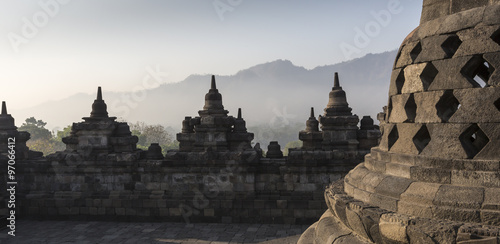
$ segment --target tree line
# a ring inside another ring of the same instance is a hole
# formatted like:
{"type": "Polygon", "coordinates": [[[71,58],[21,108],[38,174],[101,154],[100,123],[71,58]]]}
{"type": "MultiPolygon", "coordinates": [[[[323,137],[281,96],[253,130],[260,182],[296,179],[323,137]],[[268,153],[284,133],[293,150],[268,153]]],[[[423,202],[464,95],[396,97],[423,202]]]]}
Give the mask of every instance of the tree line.
{"type": "MultiPolygon", "coordinates": [[[[44,127],[48,124],[42,120],[37,120],[34,116],[26,119],[24,123],[17,129],[20,131],[25,131],[29,132],[31,136],[29,141],[27,142],[27,146],[32,150],[42,152],[45,156],[59,151],[63,151],[66,149],[65,145],[62,141],[62,138],[69,136],[71,132],[71,124],[58,131],[51,131],[44,127]]],[[[158,143],[162,148],[164,154],[169,150],[174,149],[178,149],[178,143],[175,139],[173,134],[168,131],[163,125],[149,125],[143,122],[138,122],[129,124],[132,134],[138,137],[137,149],[147,150],[151,143],[158,143]]]]}
{"type": "MultiPolygon", "coordinates": [[[[61,130],[55,131],[51,131],[44,127],[48,124],[42,120],[37,120],[34,116],[26,119],[24,123],[17,129],[20,131],[28,131],[31,135],[31,139],[27,142],[27,146],[32,150],[41,152],[46,155],[65,150],[65,145],[62,141],[62,138],[69,136],[71,132],[71,125],[66,126],[61,130]]],[[[298,140],[298,132],[305,126],[301,123],[294,123],[286,126],[272,126],[263,124],[258,126],[250,127],[249,130],[255,134],[254,143],[259,142],[264,152],[267,151],[267,146],[269,142],[274,140],[279,141],[283,149],[285,157],[288,153],[288,148],[302,147],[302,142],[298,140]]],[[[143,122],[138,122],[134,123],[128,123],[132,134],[138,137],[137,149],[147,150],[151,143],[158,143],[162,148],[163,154],[166,154],[168,150],[179,149],[179,143],[175,138],[175,134],[171,132],[171,129],[158,124],[154,125],[150,125],[143,122]]]]}

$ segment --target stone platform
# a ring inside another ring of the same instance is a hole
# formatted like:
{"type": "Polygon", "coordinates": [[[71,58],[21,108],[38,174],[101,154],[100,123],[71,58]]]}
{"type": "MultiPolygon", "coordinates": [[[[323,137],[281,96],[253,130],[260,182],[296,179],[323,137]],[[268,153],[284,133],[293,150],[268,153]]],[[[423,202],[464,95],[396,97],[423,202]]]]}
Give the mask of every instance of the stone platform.
{"type": "Polygon", "coordinates": [[[0,230],[0,243],[49,243],[53,244],[62,243],[169,243],[264,243],[272,244],[283,243],[296,243],[300,235],[309,226],[303,225],[277,225],[255,224],[202,224],[198,223],[189,225],[184,223],[112,222],[102,222],[94,221],[90,222],[76,221],[46,221],[24,220],[16,223],[16,237],[9,236],[6,229],[0,230]]]}

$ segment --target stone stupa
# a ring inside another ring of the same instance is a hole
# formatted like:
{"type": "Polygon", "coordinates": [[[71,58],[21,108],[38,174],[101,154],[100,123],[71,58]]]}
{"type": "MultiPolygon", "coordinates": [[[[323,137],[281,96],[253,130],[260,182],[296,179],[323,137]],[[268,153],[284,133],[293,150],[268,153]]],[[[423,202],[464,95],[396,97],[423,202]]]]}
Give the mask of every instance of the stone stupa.
{"type": "Polygon", "coordinates": [[[198,111],[199,116],[194,118],[190,117],[186,117],[182,124],[182,131],[176,135],[179,142],[179,151],[184,152],[192,152],[215,151],[221,152],[228,151],[243,151],[252,149],[251,143],[255,134],[247,132],[246,123],[242,117],[242,110],[238,108],[238,117],[228,116],[229,111],[224,109],[222,101],[222,94],[217,90],[215,76],[211,77],[211,86],[208,93],[205,96],[205,104],[202,110],[198,111]]]}
{"type": "Polygon", "coordinates": [[[299,243],[485,243],[500,244],[500,23],[500,1],[424,0],[420,25],[403,41],[394,65],[389,92],[389,104],[381,125],[383,133],[380,145],[373,148],[364,161],[349,173],[343,181],[331,185],[325,192],[325,198],[328,208],[324,215],[301,236],[299,243]]]}

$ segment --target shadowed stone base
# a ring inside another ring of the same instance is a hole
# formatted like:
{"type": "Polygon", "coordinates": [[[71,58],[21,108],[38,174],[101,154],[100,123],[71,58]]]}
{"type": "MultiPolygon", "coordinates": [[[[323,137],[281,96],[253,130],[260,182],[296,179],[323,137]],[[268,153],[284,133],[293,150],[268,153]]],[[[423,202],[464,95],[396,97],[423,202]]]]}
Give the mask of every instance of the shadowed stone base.
{"type": "Polygon", "coordinates": [[[329,208],[318,221],[309,227],[302,235],[298,242],[299,244],[314,243],[391,243],[399,244],[420,243],[452,243],[463,244],[468,243],[477,244],[481,243],[494,244],[500,244],[500,227],[490,226],[477,223],[471,223],[423,218],[400,214],[376,207],[351,198],[344,193],[339,185],[342,181],[331,184],[325,191],[325,199],[329,208]]]}
{"type": "Polygon", "coordinates": [[[339,243],[366,244],[371,243],[358,236],[351,230],[345,227],[330,211],[326,211],[320,219],[320,220],[309,227],[300,238],[297,243],[299,244],[314,243],[339,243]]]}

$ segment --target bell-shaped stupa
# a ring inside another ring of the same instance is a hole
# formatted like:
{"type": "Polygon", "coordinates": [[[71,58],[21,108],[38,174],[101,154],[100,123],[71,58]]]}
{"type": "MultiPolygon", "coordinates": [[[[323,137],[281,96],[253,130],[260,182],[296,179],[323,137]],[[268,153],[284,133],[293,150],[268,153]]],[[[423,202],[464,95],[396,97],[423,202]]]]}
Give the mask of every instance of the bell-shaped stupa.
{"type": "Polygon", "coordinates": [[[326,190],[325,198],[329,209],[317,223],[312,226],[303,234],[299,243],[499,243],[500,229],[500,22],[500,1],[424,0],[420,26],[405,39],[400,49],[394,65],[390,86],[388,109],[382,125],[383,135],[379,146],[371,149],[371,154],[345,177],[343,184],[333,185],[326,190]]]}

